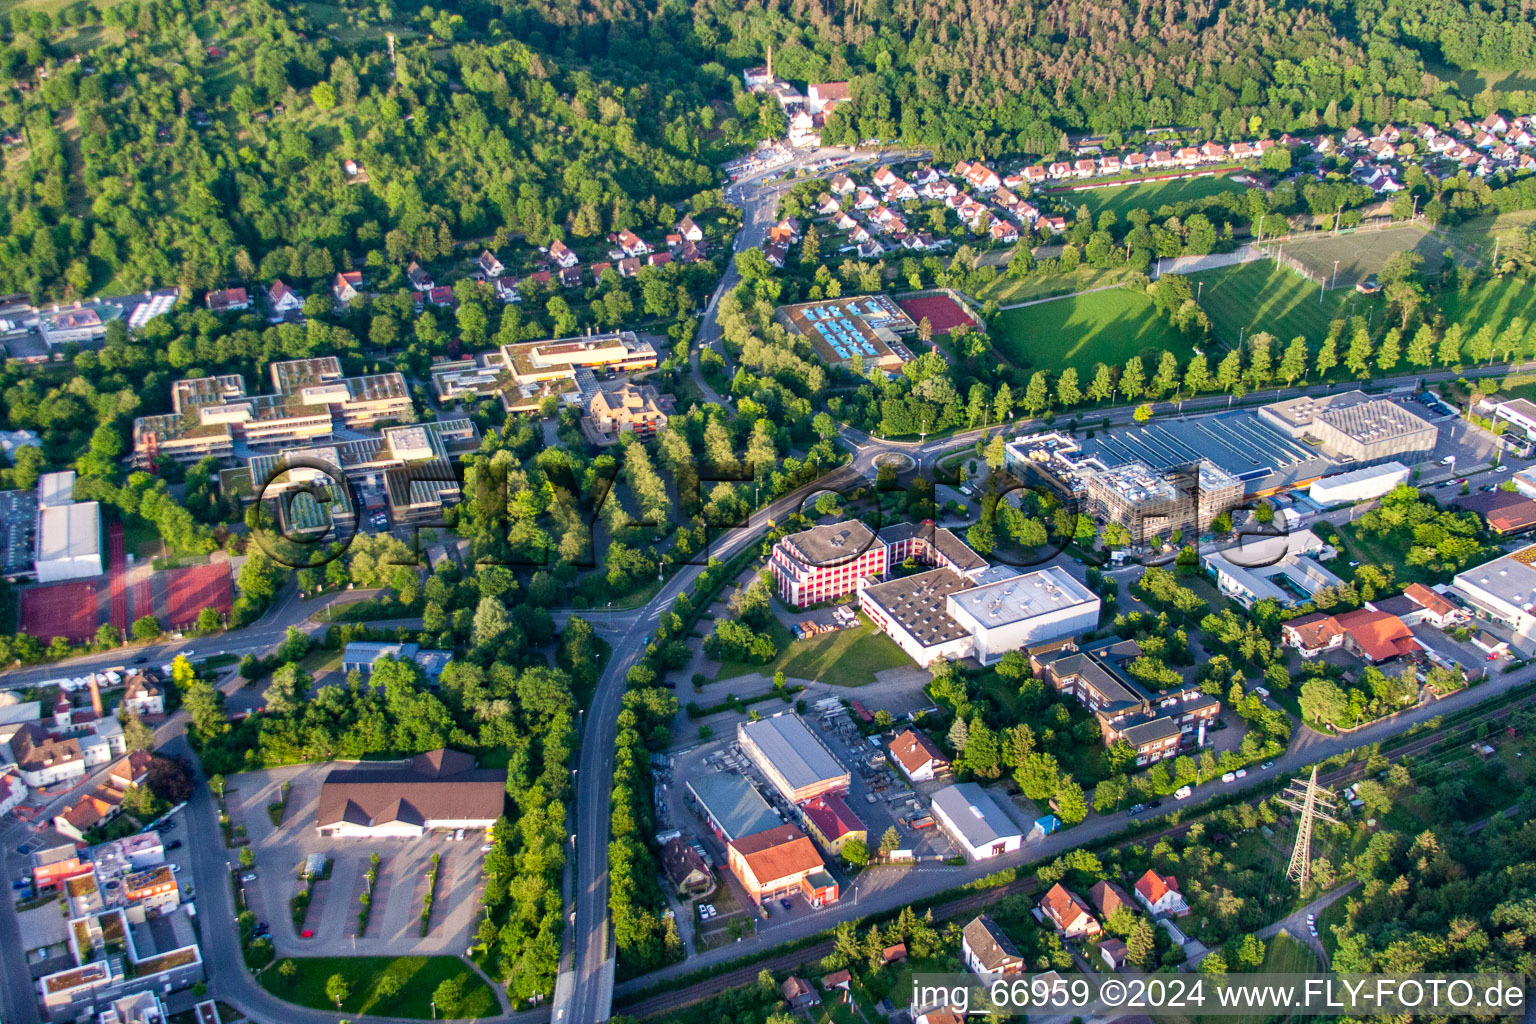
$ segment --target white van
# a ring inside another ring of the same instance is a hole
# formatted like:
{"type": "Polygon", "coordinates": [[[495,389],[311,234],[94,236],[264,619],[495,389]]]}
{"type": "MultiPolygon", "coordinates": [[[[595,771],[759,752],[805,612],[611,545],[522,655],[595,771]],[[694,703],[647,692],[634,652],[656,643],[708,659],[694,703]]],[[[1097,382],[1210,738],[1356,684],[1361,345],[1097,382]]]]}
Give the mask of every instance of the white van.
{"type": "Polygon", "coordinates": [[[1178,789],[1174,794],[1176,799],[1183,800],[1190,798],[1192,794],[1192,790],[1190,786],[1186,785],[1178,789]]]}
{"type": "Polygon", "coordinates": [[[1221,778],[1221,782],[1230,784],[1236,781],[1236,775],[1230,771],[1223,774],[1221,778]]]}

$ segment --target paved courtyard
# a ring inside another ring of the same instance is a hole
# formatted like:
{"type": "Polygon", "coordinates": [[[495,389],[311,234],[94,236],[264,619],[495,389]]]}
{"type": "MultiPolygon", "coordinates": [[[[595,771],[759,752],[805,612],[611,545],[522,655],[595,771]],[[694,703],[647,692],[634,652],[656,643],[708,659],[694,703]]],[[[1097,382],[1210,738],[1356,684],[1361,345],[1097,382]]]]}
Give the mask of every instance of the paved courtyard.
{"type": "Polygon", "coordinates": [[[456,842],[447,833],[416,838],[343,839],[319,836],[314,827],[321,783],[332,764],[283,768],[237,775],[230,779],[227,801],[233,824],[245,825],[256,860],[256,881],[245,883],[248,902],[259,919],[270,924],[278,955],[406,955],[461,954],[469,947],[479,917],[483,835],[477,831],[456,842]],[[306,859],[314,853],[323,853],[332,861],[329,877],[313,883],[311,901],[303,927],[313,935],[304,939],[293,926],[288,901],[304,888],[300,875],[306,859]],[[358,934],[360,902],[372,853],[377,852],[381,860],[367,932],[358,934]],[[433,852],[441,856],[429,931],[421,935],[420,914],[433,852]],[[281,826],[273,828],[267,810],[268,804],[280,801],[283,781],[292,783],[281,826]]]}

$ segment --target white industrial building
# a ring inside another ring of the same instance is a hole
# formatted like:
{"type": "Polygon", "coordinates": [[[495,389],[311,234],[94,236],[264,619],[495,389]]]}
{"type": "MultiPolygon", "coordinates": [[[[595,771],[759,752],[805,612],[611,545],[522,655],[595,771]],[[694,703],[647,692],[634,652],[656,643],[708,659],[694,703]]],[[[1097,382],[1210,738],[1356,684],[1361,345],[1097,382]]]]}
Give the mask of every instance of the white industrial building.
{"type": "Polygon", "coordinates": [[[1018,850],[1024,840],[1019,827],[978,783],[962,783],[943,788],[934,793],[931,802],[932,814],[945,831],[966,853],[968,859],[973,861],[987,859],[1018,850]]]}
{"type": "Polygon", "coordinates": [[[1308,495],[1312,500],[1325,507],[1342,504],[1348,504],[1380,497],[1409,480],[1411,470],[1400,462],[1393,461],[1317,480],[1311,484],[1308,495]]]}
{"type": "Polygon", "coordinates": [[[1006,653],[1091,631],[1097,626],[1101,600],[1058,565],[1041,570],[957,592],[948,596],[947,611],[972,636],[974,657],[983,665],[993,664],[1006,653]]]}
{"type": "Polygon", "coordinates": [[[1020,575],[1005,567],[992,567],[974,580],[946,567],[866,587],[859,592],[861,610],[920,666],[927,667],[938,659],[957,660],[974,656],[983,665],[993,664],[1008,652],[1091,631],[1097,626],[1101,600],[1058,566],[1020,575]]]}
{"type": "Polygon", "coordinates": [[[1514,645],[1524,653],[1536,650],[1536,569],[1531,566],[1536,560],[1536,544],[1461,572],[1452,581],[1452,590],[1478,619],[1496,622],[1508,627],[1514,634],[1514,645]]]}
{"type": "Polygon", "coordinates": [[[74,471],[66,471],[41,475],[38,485],[38,519],[34,565],[38,581],[45,583],[102,575],[104,571],[102,558],[103,544],[99,502],[73,502],[74,471]]]}

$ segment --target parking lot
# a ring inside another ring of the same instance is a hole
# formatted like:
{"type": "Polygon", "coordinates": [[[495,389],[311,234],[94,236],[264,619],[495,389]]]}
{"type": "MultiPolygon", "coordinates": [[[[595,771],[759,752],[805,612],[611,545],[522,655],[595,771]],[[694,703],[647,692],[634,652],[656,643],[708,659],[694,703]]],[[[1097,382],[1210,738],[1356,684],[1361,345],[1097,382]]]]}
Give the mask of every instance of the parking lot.
{"type": "Polygon", "coordinates": [[[411,838],[336,838],[319,836],[314,826],[321,782],[332,765],[315,765],[248,773],[232,778],[226,799],[233,823],[246,826],[256,866],[242,875],[247,901],[259,920],[268,923],[279,955],[319,955],[343,951],[358,955],[420,955],[463,952],[471,942],[476,921],[482,862],[482,834],[474,831],[455,841],[450,833],[411,838]],[[311,900],[302,931],[293,927],[289,900],[303,889],[302,869],[310,854],[323,853],[329,860],[329,876],[312,883],[311,900]],[[358,934],[360,902],[373,852],[381,858],[367,930],[358,934]],[[429,932],[420,934],[420,915],[433,853],[441,856],[429,932]],[[266,807],[280,800],[282,782],[292,782],[281,826],[273,828],[266,807]]]}

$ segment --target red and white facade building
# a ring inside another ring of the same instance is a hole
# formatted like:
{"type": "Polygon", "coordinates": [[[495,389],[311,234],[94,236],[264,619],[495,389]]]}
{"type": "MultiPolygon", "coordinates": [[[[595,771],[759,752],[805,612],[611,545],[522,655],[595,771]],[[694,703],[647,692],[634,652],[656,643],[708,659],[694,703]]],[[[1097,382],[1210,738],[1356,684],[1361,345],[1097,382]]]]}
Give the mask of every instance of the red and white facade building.
{"type": "Polygon", "coordinates": [[[887,545],[860,521],[851,520],[819,526],[784,537],[774,546],[770,560],[779,598],[790,606],[802,607],[850,595],[858,591],[860,580],[884,575],[887,570],[887,545]]]}

